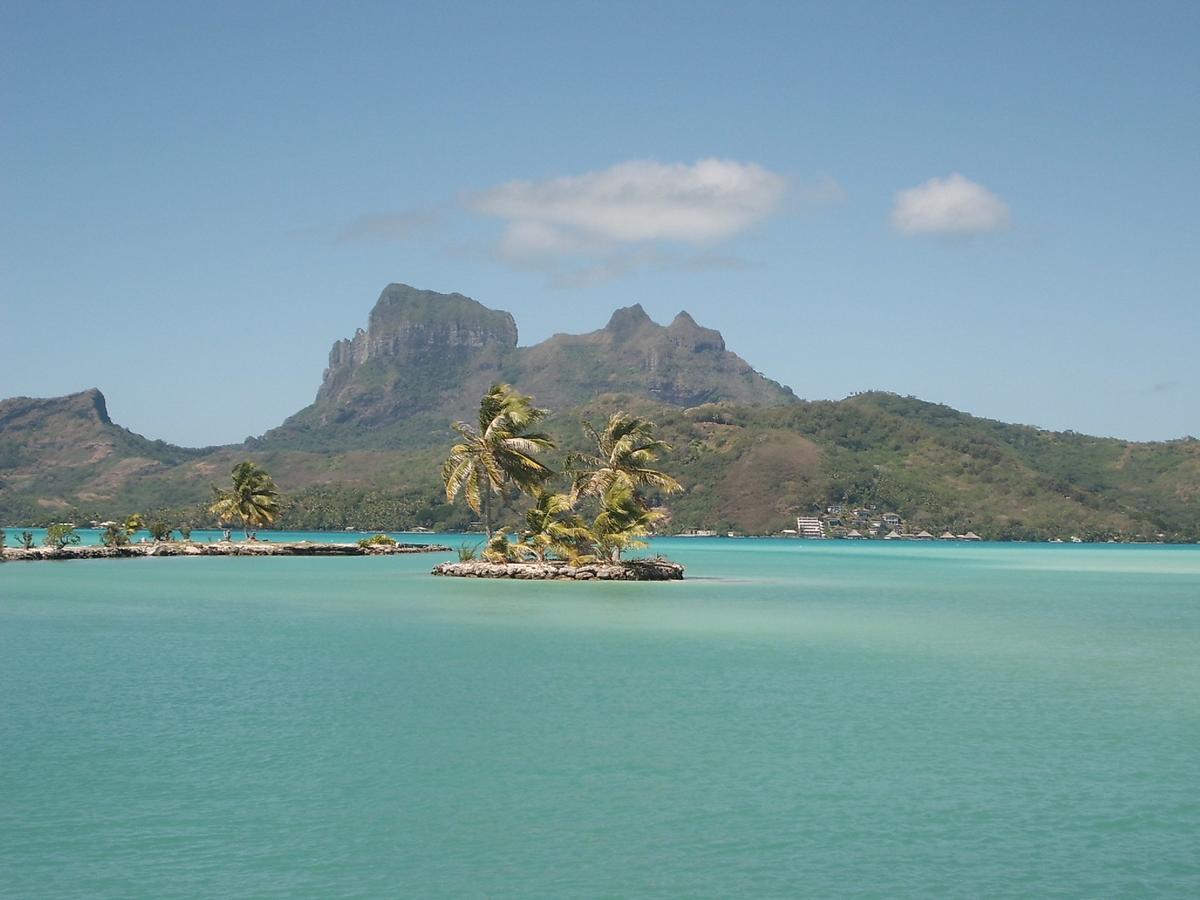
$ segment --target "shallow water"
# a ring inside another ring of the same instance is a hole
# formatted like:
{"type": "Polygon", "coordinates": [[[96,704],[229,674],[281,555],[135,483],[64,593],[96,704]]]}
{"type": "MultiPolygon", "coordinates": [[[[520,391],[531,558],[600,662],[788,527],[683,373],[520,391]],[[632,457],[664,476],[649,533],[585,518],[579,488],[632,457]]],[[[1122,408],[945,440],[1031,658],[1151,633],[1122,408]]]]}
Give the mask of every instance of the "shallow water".
{"type": "Polygon", "coordinates": [[[446,555],[332,559],[190,558],[3,564],[0,575],[0,896],[548,896],[553,895],[1196,896],[1200,882],[1200,547],[809,543],[783,540],[673,539],[654,544],[689,567],[683,584],[513,583],[430,578],[426,572],[446,555]]]}

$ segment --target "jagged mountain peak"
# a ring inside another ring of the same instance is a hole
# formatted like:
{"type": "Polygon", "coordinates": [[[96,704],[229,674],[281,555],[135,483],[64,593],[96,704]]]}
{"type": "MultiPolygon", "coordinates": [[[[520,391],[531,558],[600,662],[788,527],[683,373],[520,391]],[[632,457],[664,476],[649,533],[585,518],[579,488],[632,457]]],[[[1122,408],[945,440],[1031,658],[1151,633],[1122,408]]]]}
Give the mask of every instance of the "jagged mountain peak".
{"type": "Polygon", "coordinates": [[[697,325],[695,320],[687,310],[681,310],[672,321],[671,326],[688,326],[686,325],[695,326],[697,325]]]}
{"type": "Polygon", "coordinates": [[[16,397],[0,401],[0,425],[11,424],[27,417],[38,420],[51,415],[65,416],[102,425],[111,425],[105,397],[98,388],[91,388],[72,394],[50,398],[16,397]]]}
{"type": "Polygon", "coordinates": [[[361,426],[383,429],[419,414],[460,419],[493,381],[507,381],[552,409],[582,403],[601,393],[622,392],[684,406],[717,400],[764,406],[795,402],[791,391],[755,372],[748,363],[727,350],[720,332],[700,326],[685,310],[666,327],[654,322],[640,303],[616,309],[603,329],[586,334],[558,334],[539,344],[518,348],[516,323],[509,312],[491,309],[462,294],[444,294],[397,283],[385,287],[370,314],[367,328],[334,344],[316,402],[264,437],[279,441],[293,427],[361,426]]]}
{"type": "Polygon", "coordinates": [[[655,324],[639,302],[632,305],[619,308],[614,311],[609,321],[603,330],[618,335],[631,333],[647,325],[655,324]]]}

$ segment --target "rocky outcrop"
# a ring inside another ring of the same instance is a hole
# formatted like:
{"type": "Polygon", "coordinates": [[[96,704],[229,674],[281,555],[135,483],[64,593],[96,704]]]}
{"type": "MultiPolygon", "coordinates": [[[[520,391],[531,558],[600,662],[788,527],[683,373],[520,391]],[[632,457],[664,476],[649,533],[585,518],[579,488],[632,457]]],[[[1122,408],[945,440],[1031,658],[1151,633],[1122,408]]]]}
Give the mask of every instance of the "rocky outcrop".
{"type": "Polygon", "coordinates": [[[439,361],[447,354],[457,357],[468,357],[490,346],[510,351],[517,346],[517,327],[510,313],[490,309],[460,294],[442,294],[393,283],[385,288],[370,314],[367,330],[359,329],[353,339],[336,341],[331,352],[325,381],[335,378],[342,369],[356,367],[375,359],[390,360],[403,365],[439,361]]]}
{"type": "Polygon", "coordinates": [[[426,432],[436,430],[438,424],[469,416],[479,396],[495,381],[507,381],[551,410],[580,405],[603,393],[627,393],[686,407],[719,400],[763,407],[796,402],[791,391],[757,372],[744,360],[728,350],[720,332],[701,326],[684,310],[666,327],[654,322],[639,303],[617,309],[604,328],[583,335],[558,334],[535,346],[517,347],[517,327],[509,312],[494,310],[460,294],[442,294],[393,283],[384,290],[370,314],[367,327],[334,344],[315,402],[263,438],[279,447],[302,440],[306,447],[348,426],[358,429],[355,440],[363,440],[363,429],[379,432],[382,444],[393,440],[383,432],[423,414],[430,420],[426,432]]]}
{"type": "Polygon", "coordinates": [[[451,547],[435,544],[360,545],[360,544],[304,542],[230,542],[200,543],[175,541],[125,545],[116,547],[75,545],[63,547],[3,548],[0,553],[4,560],[21,561],[190,556],[371,556],[451,551],[451,547]]]}
{"type": "Polygon", "coordinates": [[[97,425],[111,425],[104,396],[97,388],[55,398],[38,398],[18,397],[0,400],[0,429],[18,429],[28,424],[37,425],[48,419],[59,417],[97,425]]]}
{"type": "Polygon", "coordinates": [[[497,370],[503,358],[517,347],[517,327],[510,313],[490,309],[462,294],[441,294],[394,283],[385,288],[371,312],[366,330],[360,328],[352,339],[338,340],[333,346],[312,411],[321,424],[351,421],[385,425],[388,419],[439,406],[439,397],[449,389],[459,388],[465,375],[484,370],[497,370]]]}
{"type": "Polygon", "coordinates": [[[747,362],[727,349],[721,332],[698,325],[686,311],[681,311],[667,327],[655,323],[638,303],[615,311],[603,329],[580,335],[558,334],[535,346],[519,349],[516,362],[521,389],[534,395],[540,403],[555,409],[587,402],[599,393],[626,393],[649,397],[680,407],[690,407],[709,402],[724,401],[757,406],[785,405],[797,401],[790,390],[756,372],[747,362]]]}
{"type": "Polygon", "coordinates": [[[556,562],[493,563],[484,561],[450,562],[440,564],[431,571],[433,575],[470,578],[492,578],[522,580],[557,580],[658,581],[683,580],[684,566],[665,559],[659,558],[575,566],[556,562]]]}

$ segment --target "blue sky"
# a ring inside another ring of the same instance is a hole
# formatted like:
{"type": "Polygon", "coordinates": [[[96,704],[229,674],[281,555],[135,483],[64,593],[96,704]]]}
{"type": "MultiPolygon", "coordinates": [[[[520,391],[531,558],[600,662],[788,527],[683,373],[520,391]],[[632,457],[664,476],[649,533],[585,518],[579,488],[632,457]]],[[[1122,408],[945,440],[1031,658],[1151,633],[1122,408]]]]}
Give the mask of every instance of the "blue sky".
{"type": "Polygon", "coordinates": [[[71,4],[6,2],[0,13],[0,395],[50,396],[100,386],[115,420],[145,435],[186,444],[233,441],[265,431],[312,400],[333,340],[354,333],[387,282],[466,294],[515,315],[523,342],[602,327],[614,308],[639,302],[660,322],[685,308],[760,370],[813,400],[877,388],[917,395],[987,417],[1134,439],[1162,439],[1200,433],[1200,4],[566,3],[526,4],[71,4]]]}

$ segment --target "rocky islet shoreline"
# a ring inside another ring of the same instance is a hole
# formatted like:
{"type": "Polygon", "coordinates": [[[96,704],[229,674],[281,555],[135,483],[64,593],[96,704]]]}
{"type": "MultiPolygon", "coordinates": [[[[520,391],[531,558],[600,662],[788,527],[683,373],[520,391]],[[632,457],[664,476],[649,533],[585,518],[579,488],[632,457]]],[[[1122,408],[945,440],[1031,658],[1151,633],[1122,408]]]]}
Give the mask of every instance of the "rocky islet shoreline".
{"type": "Polygon", "coordinates": [[[451,547],[438,544],[376,544],[303,542],[272,542],[268,541],[199,543],[179,541],[138,543],[119,546],[89,545],[70,545],[62,547],[2,548],[2,559],[13,561],[62,560],[111,558],[226,556],[374,556],[416,553],[451,552],[451,547]]]}
{"type": "Polygon", "coordinates": [[[484,561],[446,562],[433,567],[432,574],[451,577],[526,580],[567,580],[584,581],[597,580],[620,581],[667,581],[683,579],[684,567],[677,563],[660,558],[622,561],[618,563],[599,563],[576,566],[558,562],[530,562],[496,563],[484,561]]]}

